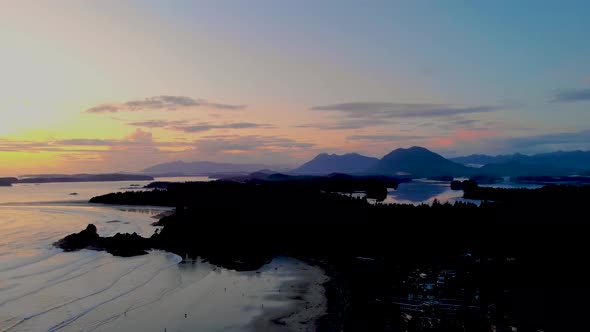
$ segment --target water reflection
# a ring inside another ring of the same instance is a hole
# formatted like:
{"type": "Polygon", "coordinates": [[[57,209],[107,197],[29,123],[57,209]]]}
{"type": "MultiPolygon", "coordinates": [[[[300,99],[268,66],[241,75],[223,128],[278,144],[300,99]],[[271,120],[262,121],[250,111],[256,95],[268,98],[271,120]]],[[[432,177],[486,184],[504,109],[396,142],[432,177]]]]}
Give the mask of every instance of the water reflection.
{"type": "MultiPolygon", "coordinates": [[[[388,193],[389,198],[396,201],[419,202],[424,202],[434,198],[450,190],[448,183],[433,182],[427,181],[418,180],[407,183],[403,183],[399,185],[398,189],[388,193]]],[[[462,190],[458,195],[462,197],[462,190]]]]}
{"type": "MultiPolygon", "coordinates": [[[[463,199],[463,190],[451,190],[449,182],[427,180],[425,179],[416,179],[410,182],[400,184],[396,190],[389,190],[387,198],[382,202],[388,204],[411,204],[415,205],[422,204],[431,204],[436,200],[442,203],[468,202],[478,204],[482,202],[478,200],[463,199]]],[[[528,184],[514,183],[505,179],[505,181],[492,184],[485,184],[480,186],[487,187],[510,188],[519,188],[536,189],[544,186],[537,184],[528,184]]],[[[464,178],[460,178],[459,181],[465,180],[464,178]]],[[[374,202],[374,200],[369,201],[374,202]]]]}
{"type": "MultiPolygon", "coordinates": [[[[92,197],[120,191],[132,191],[147,190],[143,187],[154,181],[118,181],[116,182],[74,182],[54,183],[32,184],[15,184],[10,187],[0,187],[0,205],[17,204],[31,205],[40,203],[58,205],[87,203],[92,197]],[[75,192],[77,195],[70,195],[75,192]]],[[[155,181],[168,182],[211,181],[215,179],[207,177],[198,177],[167,177],[155,178],[155,181]]]]}

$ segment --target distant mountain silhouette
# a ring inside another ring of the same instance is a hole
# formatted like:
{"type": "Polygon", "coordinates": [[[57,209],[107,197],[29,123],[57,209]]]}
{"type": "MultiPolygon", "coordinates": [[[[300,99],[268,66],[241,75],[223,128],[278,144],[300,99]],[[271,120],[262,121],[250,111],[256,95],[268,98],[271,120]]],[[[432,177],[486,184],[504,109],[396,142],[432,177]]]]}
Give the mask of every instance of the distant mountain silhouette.
{"type": "Polygon", "coordinates": [[[481,166],[493,163],[504,163],[514,161],[521,161],[529,157],[523,154],[515,153],[517,154],[499,155],[494,156],[483,154],[475,154],[471,155],[452,158],[449,158],[451,161],[465,165],[474,166],[481,166]]]}
{"type": "Polygon", "coordinates": [[[379,159],[365,156],[355,153],[351,153],[342,155],[321,153],[313,159],[297,168],[291,171],[292,173],[313,175],[311,174],[326,174],[337,173],[352,174],[365,172],[379,162],[379,159]]]}
{"type": "Polygon", "coordinates": [[[564,168],[580,170],[590,170],[590,151],[557,151],[557,152],[538,154],[530,157],[534,162],[540,164],[557,167],[564,168]]]}
{"type": "Polygon", "coordinates": [[[175,162],[163,163],[149,167],[143,170],[144,173],[151,174],[171,174],[194,175],[204,175],[218,173],[249,173],[264,169],[271,168],[267,165],[259,164],[239,164],[223,163],[204,161],[189,162],[179,161],[173,161],[175,162]]]}
{"type": "MultiPolygon", "coordinates": [[[[582,151],[556,152],[532,155],[516,154],[491,156],[483,154],[478,154],[448,159],[423,147],[414,146],[406,149],[402,148],[394,150],[380,159],[365,156],[355,153],[341,155],[322,153],[311,160],[292,170],[288,173],[304,175],[327,175],[333,173],[365,175],[377,175],[423,177],[454,176],[452,177],[477,175],[488,176],[549,176],[556,175],[565,176],[578,171],[590,171],[590,151],[582,151]],[[479,168],[469,167],[465,165],[486,165],[479,168]]],[[[237,164],[202,161],[190,162],[176,161],[157,165],[144,169],[143,173],[153,175],[204,175],[226,177],[237,175],[246,175],[255,172],[261,175],[287,171],[287,168],[258,164],[237,164]]]]}
{"type": "Polygon", "coordinates": [[[558,151],[549,153],[537,154],[529,156],[522,154],[500,155],[494,156],[478,154],[454,158],[449,159],[455,162],[467,165],[470,164],[485,165],[492,164],[511,163],[518,162],[521,166],[525,165],[549,167],[554,168],[576,170],[590,170],[590,151],[558,151]]]}
{"type": "Polygon", "coordinates": [[[472,170],[465,166],[446,159],[440,155],[433,152],[425,148],[416,146],[406,149],[401,148],[393,151],[386,155],[373,167],[369,169],[369,173],[388,175],[410,175],[414,177],[428,177],[444,175],[457,176],[469,175],[472,170]]]}
{"type": "Polygon", "coordinates": [[[513,177],[518,176],[551,176],[566,175],[572,172],[569,170],[546,165],[538,164],[523,163],[517,160],[500,163],[491,163],[475,170],[473,173],[490,176],[509,176],[513,177]]]}

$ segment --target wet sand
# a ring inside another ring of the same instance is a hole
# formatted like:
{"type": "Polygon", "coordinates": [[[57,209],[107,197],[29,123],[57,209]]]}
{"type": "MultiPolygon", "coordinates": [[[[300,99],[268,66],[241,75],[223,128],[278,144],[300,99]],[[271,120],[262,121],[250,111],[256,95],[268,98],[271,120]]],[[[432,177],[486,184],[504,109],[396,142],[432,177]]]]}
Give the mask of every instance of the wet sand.
{"type": "Polygon", "coordinates": [[[277,290],[272,294],[267,295],[264,299],[283,302],[290,302],[290,305],[277,308],[264,308],[263,313],[254,320],[250,326],[251,330],[258,331],[284,332],[289,331],[316,331],[316,321],[327,313],[327,301],[323,284],[329,280],[329,279],[320,267],[308,265],[303,263],[299,263],[293,279],[283,282],[277,290]]]}

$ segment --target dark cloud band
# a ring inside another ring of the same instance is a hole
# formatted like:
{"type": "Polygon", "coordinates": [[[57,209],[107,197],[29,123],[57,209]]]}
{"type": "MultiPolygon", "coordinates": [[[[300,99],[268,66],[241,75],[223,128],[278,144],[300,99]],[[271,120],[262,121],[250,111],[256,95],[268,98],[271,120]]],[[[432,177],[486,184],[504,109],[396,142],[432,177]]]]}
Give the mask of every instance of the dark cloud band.
{"type": "Polygon", "coordinates": [[[564,103],[579,102],[590,101],[590,89],[574,89],[570,90],[565,90],[557,92],[553,98],[552,102],[557,103],[564,103]]]}
{"type": "Polygon", "coordinates": [[[174,96],[163,95],[159,96],[151,97],[141,100],[134,100],[123,103],[110,103],[98,105],[85,111],[88,113],[105,113],[128,112],[146,110],[169,110],[190,109],[199,107],[224,110],[234,110],[246,108],[246,105],[235,105],[212,102],[202,99],[195,99],[183,96],[174,96]]]}
{"type": "Polygon", "coordinates": [[[464,114],[493,112],[504,109],[499,106],[458,106],[445,104],[425,103],[402,103],[380,102],[352,102],[350,103],[343,103],[311,107],[312,110],[338,112],[351,118],[363,119],[377,119],[400,118],[423,117],[436,117],[457,115],[464,114]]]}

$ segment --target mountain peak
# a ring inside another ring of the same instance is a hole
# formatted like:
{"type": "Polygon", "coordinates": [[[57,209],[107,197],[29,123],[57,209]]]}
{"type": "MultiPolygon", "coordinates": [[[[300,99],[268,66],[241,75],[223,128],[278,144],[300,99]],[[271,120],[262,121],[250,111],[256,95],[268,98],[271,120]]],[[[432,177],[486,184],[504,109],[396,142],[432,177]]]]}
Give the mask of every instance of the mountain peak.
{"type": "Polygon", "coordinates": [[[383,159],[398,158],[405,158],[408,156],[428,156],[440,158],[444,159],[445,158],[423,147],[417,146],[413,146],[409,148],[399,148],[392,151],[388,154],[383,157],[383,159]]]}
{"type": "Polygon", "coordinates": [[[419,177],[446,175],[456,176],[461,175],[466,175],[466,167],[446,159],[440,155],[420,146],[413,146],[409,148],[399,148],[384,156],[372,171],[378,173],[386,175],[409,174],[419,177]]]}
{"type": "Polygon", "coordinates": [[[310,161],[293,170],[292,172],[300,174],[325,174],[338,173],[351,174],[364,172],[378,162],[378,159],[361,155],[357,153],[349,153],[341,155],[334,154],[320,153],[310,161]]]}
{"type": "Polygon", "coordinates": [[[411,151],[425,151],[433,153],[431,152],[433,151],[431,151],[426,148],[419,146],[413,146],[409,148],[406,150],[411,151]]]}
{"type": "Polygon", "coordinates": [[[398,148],[390,152],[389,154],[394,153],[402,153],[406,152],[410,153],[425,152],[436,154],[426,148],[419,146],[411,146],[413,147],[405,148],[398,148]]]}

